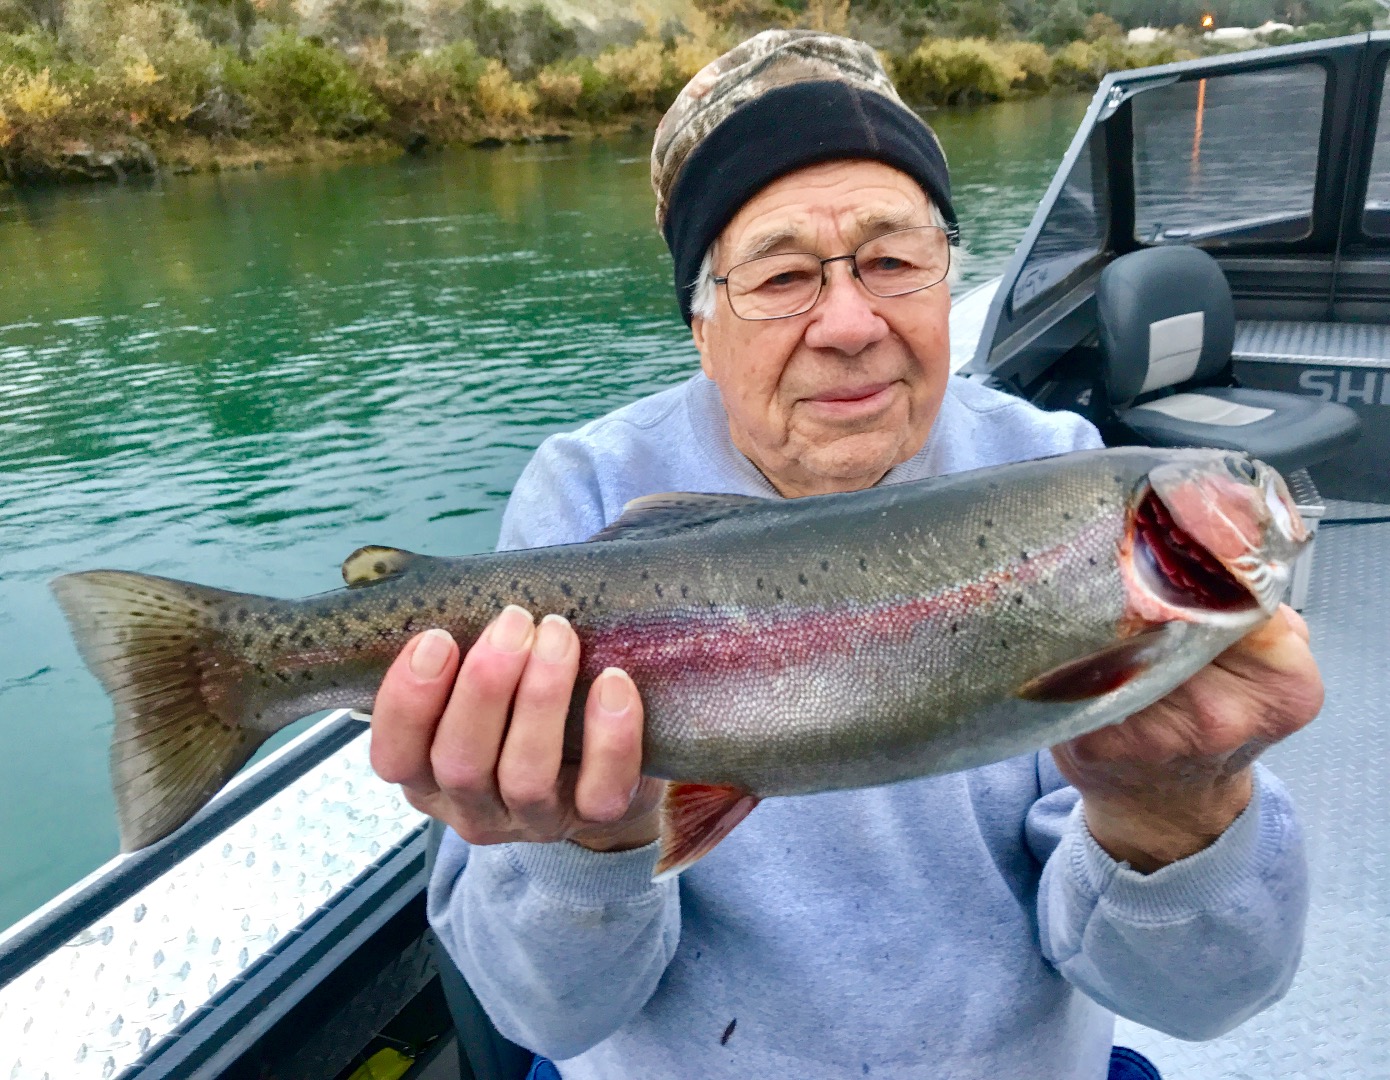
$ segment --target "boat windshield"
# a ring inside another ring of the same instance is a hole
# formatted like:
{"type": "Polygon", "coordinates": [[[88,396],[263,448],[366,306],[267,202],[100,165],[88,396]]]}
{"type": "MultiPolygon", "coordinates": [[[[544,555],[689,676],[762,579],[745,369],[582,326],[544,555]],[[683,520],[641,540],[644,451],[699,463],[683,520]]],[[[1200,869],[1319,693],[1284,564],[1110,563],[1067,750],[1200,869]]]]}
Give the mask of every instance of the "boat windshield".
{"type": "Polygon", "coordinates": [[[1013,307],[1021,308],[1062,281],[1105,248],[1109,211],[1106,184],[1096,171],[1097,160],[1102,153],[1099,143],[1103,136],[1098,128],[1083,146],[1037,237],[1012,293],[1013,307]]]}
{"type": "Polygon", "coordinates": [[[1188,243],[1201,239],[1291,241],[1310,234],[1326,79],[1325,69],[1318,63],[1304,63],[1271,70],[1238,72],[1176,82],[1138,94],[1134,100],[1135,239],[1147,244],[1188,243]]]}
{"type": "Polygon", "coordinates": [[[1370,236],[1390,236],[1390,95],[1387,91],[1387,80],[1390,76],[1383,62],[1381,76],[1381,100],[1375,127],[1375,146],[1372,158],[1363,216],[1363,230],[1370,236]]]}

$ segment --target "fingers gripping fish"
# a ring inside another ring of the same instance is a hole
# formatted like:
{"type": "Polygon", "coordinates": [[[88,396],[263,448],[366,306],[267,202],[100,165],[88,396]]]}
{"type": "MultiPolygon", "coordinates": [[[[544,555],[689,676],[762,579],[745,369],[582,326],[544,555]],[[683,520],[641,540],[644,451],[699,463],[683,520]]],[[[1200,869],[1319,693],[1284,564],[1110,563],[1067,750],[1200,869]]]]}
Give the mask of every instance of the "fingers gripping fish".
{"type": "Polygon", "coordinates": [[[583,659],[566,732],[566,758],[578,760],[584,699],[593,680],[609,665],[626,669],[644,696],[643,772],[669,780],[658,874],[679,871],[709,851],[762,798],[882,784],[982,765],[1052,745],[1129,716],[1169,692],[1275,611],[1307,533],[1281,478],[1264,464],[1224,451],[1124,448],[1074,454],[850,493],[791,500],[680,494],[641,498],[588,543],[458,558],[431,558],[389,548],[363,548],[343,564],[348,588],[299,600],[273,599],[108,569],[67,575],[52,584],[85,659],[115,703],[112,769],[125,850],[153,843],[186,822],[275,731],[311,712],[340,706],[369,712],[386,669],[413,634],[439,625],[467,648],[507,603],[568,616],[580,638],[583,659]]]}

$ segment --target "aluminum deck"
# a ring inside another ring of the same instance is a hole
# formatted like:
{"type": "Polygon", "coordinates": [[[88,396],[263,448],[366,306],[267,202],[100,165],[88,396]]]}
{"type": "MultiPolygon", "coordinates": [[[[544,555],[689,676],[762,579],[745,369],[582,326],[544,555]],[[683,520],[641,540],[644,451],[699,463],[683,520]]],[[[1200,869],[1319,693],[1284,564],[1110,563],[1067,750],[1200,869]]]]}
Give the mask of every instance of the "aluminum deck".
{"type": "Polygon", "coordinates": [[[1312,902],[1302,967],[1287,998],[1225,1037],[1205,1043],[1185,1043],[1121,1020],[1115,1040],[1148,1053],[1167,1080],[1251,1080],[1280,1077],[1308,1080],[1387,1080],[1390,1076],[1390,788],[1390,523],[1339,521],[1331,511],[1319,535],[1310,599],[1304,611],[1328,692],[1323,714],[1307,729],[1270,752],[1265,759],[1292,790],[1304,826],[1312,872],[1312,902]]]}

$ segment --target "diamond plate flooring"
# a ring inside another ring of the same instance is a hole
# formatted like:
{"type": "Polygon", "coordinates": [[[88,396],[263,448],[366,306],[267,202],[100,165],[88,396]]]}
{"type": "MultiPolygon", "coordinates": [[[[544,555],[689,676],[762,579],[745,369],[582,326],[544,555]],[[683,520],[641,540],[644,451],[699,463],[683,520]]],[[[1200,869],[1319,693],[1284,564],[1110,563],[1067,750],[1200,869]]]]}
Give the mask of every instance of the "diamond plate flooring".
{"type": "Polygon", "coordinates": [[[1312,903],[1302,966],[1288,997],[1225,1037],[1205,1043],[1184,1043],[1123,1020],[1117,1026],[1116,1041],[1148,1053],[1167,1080],[1323,1080],[1390,1080],[1390,523],[1341,526],[1320,531],[1310,600],[1305,612],[1328,693],[1323,713],[1312,725],[1269,753],[1265,758],[1293,792],[1306,831],[1312,875],[1312,903]]]}

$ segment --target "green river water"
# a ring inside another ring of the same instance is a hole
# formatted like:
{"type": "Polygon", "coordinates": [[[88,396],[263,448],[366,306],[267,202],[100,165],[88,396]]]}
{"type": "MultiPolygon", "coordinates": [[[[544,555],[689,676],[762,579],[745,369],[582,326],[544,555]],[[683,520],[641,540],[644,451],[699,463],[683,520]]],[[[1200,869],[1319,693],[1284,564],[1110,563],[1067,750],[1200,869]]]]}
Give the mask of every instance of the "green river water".
{"type": "MultiPolygon", "coordinates": [[[[686,376],[696,356],[673,303],[668,256],[653,225],[644,136],[621,140],[452,152],[422,160],[175,178],[150,186],[0,194],[0,928],[113,856],[118,844],[106,766],[110,705],[79,659],[45,583],[58,573],[101,566],[144,571],[246,591],[296,596],[338,587],[340,560],[363,543],[386,543],[438,555],[490,548],[510,486],[540,440],[686,376]]],[[[971,254],[966,284],[996,275],[1023,231],[1085,108],[1085,99],[1066,97],[931,114],[951,160],[956,205],[971,254]]]]}

